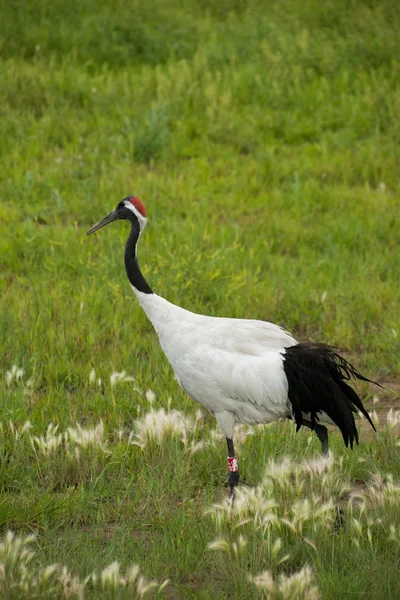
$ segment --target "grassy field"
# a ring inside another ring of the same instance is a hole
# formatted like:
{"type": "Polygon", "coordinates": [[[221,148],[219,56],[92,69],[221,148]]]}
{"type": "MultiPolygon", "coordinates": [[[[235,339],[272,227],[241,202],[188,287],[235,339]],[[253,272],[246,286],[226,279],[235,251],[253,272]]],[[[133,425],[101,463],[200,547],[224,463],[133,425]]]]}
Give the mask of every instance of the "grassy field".
{"type": "Polygon", "coordinates": [[[394,2],[289,0],[261,4],[252,0],[207,0],[131,2],[2,1],[0,12],[0,362],[0,593],[3,598],[130,598],[145,595],[177,599],[334,598],[396,599],[400,597],[400,391],[400,219],[399,214],[400,72],[400,8],[394,2]],[[317,438],[289,423],[238,431],[239,457],[244,484],[233,511],[226,504],[225,442],[212,419],[179,390],[154,333],[130,291],[122,260],[127,227],[118,223],[87,239],[85,231],[129,194],[138,195],[147,207],[149,222],[139,252],[143,270],[155,292],[188,309],[213,315],[267,319],[281,324],[298,338],[330,342],[386,389],[362,386],[357,389],[381,426],[376,437],[361,423],[361,447],[346,452],[338,433],[331,434],[333,457],[321,463],[317,438]],[[339,527],[337,507],[345,519],[339,527]]]}

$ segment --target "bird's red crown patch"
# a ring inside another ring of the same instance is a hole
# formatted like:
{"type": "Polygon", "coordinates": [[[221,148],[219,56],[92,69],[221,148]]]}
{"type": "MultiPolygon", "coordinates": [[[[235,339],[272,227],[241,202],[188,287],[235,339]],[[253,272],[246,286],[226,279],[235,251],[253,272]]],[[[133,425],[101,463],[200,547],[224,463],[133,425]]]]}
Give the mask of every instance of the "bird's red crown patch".
{"type": "Polygon", "coordinates": [[[133,206],[137,209],[142,216],[146,218],[147,215],[145,207],[142,202],[138,197],[129,197],[129,200],[133,206]]]}

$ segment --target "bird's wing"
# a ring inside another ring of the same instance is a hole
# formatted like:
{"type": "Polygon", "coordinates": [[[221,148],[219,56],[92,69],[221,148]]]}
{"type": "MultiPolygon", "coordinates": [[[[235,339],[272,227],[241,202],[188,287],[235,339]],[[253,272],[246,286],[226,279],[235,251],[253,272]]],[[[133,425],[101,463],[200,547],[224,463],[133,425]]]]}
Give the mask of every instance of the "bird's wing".
{"type": "MultiPolygon", "coordinates": [[[[228,335],[221,339],[204,329],[200,339],[191,337],[184,349],[175,344],[175,351],[166,352],[181,385],[193,398],[200,402],[213,412],[220,410],[235,410],[237,402],[257,405],[277,414],[287,402],[287,381],[283,368],[283,346],[279,347],[275,333],[272,337],[264,330],[263,335],[248,337],[244,335],[228,335]]],[[[286,344],[292,339],[284,337],[286,344]]]]}
{"type": "Polygon", "coordinates": [[[216,318],[204,322],[204,333],[211,347],[229,351],[235,353],[253,356],[261,356],[266,352],[293,346],[297,343],[295,339],[281,327],[270,322],[254,320],[216,318]]]}
{"type": "Polygon", "coordinates": [[[242,354],[225,356],[222,352],[218,361],[214,356],[214,367],[210,375],[221,390],[223,394],[232,399],[255,404],[270,409],[277,404],[286,406],[288,387],[283,368],[283,355],[277,350],[271,350],[260,357],[248,356],[242,354]]]}

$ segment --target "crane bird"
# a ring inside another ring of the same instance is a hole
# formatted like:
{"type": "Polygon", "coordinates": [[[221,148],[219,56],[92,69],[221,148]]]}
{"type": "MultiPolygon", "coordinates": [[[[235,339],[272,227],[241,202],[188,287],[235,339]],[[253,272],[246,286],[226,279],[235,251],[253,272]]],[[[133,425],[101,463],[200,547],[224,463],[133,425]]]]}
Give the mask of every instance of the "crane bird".
{"type": "Polygon", "coordinates": [[[266,321],[215,317],[197,314],[173,304],[153,292],[140,270],[137,258],[137,243],[147,221],[146,210],[140,199],[133,195],[123,199],[114,210],[91,228],[87,235],[118,219],[130,221],[131,227],[124,254],[127,275],[134,293],[158,335],[161,346],[181,387],[188,395],[208,409],[215,417],[227,441],[230,497],[234,498],[235,488],[239,482],[239,471],[233,440],[235,423],[255,424],[260,423],[266,424],[285,417],[294,421],[298,431],[302,425],[315,431],[321,443],[323,455],[328,455],[328,433],[324,423],[334,424],[340,429],[345,445],[353,448],[353,442],[359,440],[353,413],[361,411],[375,431],[375,426],[357,394],[347,381],[353,379],[371,382],[331,347],[321,343],[299,343],[280,326],[266,321]]]}

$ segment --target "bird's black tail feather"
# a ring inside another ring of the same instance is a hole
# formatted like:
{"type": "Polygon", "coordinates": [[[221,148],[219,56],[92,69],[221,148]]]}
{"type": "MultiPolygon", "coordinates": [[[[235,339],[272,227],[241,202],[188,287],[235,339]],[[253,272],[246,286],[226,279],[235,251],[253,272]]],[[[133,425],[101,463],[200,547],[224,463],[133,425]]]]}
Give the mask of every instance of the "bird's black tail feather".
{"type": "Polygon", "coordinates": [[[375,426],[354,389],[348,385],[347,381],[354,379],[375,383],[359,373],[357,369],[335,352],[335,349],[327,345],[314,343],[302,343],[285,349],[283,364],[288,383],[288,396],[293,408],[293,413],[298,430],[303,422],[303,413],[310,413],[313,425],[318,419],[318,414],[324,411],[340,429],[346,446],[353,448],[354,439],[358,444],[358,433],[353,414],[360,410],[375,431],[375,426]]]}

